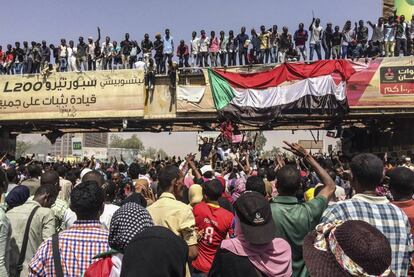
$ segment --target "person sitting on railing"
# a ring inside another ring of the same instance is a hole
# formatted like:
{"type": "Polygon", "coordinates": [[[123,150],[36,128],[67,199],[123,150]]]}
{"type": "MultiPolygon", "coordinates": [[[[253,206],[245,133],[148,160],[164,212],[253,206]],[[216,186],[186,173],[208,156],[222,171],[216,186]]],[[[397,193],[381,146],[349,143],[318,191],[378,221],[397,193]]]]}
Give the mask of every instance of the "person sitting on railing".
{"type": "Polygon", "coordinates": [[[153,42],[149,39],[149,34],[145,34],[144,36],[144,40],[142,40],[141,44],[141,48],[144,60],[147,62],[151,56],[152,49],[154,48],[153,42]]]}
{"type": "Polygon", "coordinates": [[[180,44],[177,48],[177,56],[179,59],[179,68],[182,68],[183,66],[188,67],[190,67],[189,62],[188,64],[189,56],[189,49],[188,45],[185,44],[184,40],[182,40],[181,39],[180,44]]]}
{"type": "Polygon", "coordinates": [[[355,29],[357,45],[356,46],[353,57],[358,58],[363,56],[366,49],[366,47],[368,39],[368,28],[364,25],[364,21],[360,20],[358,26],[356,22],[355,25],[355,29]]]}
{"type": "Polygon", "coordinates": [[[299,61],[300,56],[299,55],[297,51],[293,46],[293,44],[291,44],[287,50],[285,54],[285,58],[287,62],[295,62],[299,61]]]}
{"type": "Polygon", "coordinates": [[[292,44],[292,37],[290,33],[289,35],[288,29],[285,25],[282,29],[283,31],[279,39],[279,62],[283,63],[287,61],[286,57],[286,53],[289,48],[292,44]]]}

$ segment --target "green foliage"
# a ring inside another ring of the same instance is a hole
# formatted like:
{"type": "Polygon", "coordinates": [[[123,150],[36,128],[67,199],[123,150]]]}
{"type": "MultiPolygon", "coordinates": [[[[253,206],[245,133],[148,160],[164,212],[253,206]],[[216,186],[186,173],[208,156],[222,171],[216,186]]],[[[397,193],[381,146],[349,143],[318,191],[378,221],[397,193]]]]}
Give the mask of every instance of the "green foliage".
{"type": "Polygon", "coordinates": [[[282,154],[282,152],[280,148],[274,146],[270,151],[268,150],[269,151],[264,151],[262,155],[263,158],[270,159],[274,159],[278,154],[282,154]]]}
{"type": "Polygon", "coordinates": [[[110,147],[115,148],[133,149],[137,151],[138,152],[140,152],[144,150],[144,146],[141,140],[135,134],[130,137],[131,138],[124,139],[117,135],[112,135],[110,141],[110,147]]]}
{"type": "Polygon", "coordinates": [[[153,160],[157,158],[157,149],[156,149],[152,147],[148,147],[140,154],[145,158],[153,159],[153,160]]]}
{"type": "Polygon", "coordinates": [[[16,143],[16,158],[18,158],[25,155],[30,148],[31,148],[32,144],[28,142],[18,140],[16,143]]]}
{"type": "Polygon", "coordinates": [[[163,149],[159,149],[157,152],[157,158],[159,157],[161,159],[165,159],[168,155],[163,149]]]}
{"type": "Polygon", "coordinates": [[[246,136],[247,140],[253,142],[255,138],[255,137],[257,133],[256,144],[255,142],[256,149],[258,152],[262,152],[266,144],[267,140],[263,133],[264,132],[256,132],[250,131],[246,133],[246,136]]]}

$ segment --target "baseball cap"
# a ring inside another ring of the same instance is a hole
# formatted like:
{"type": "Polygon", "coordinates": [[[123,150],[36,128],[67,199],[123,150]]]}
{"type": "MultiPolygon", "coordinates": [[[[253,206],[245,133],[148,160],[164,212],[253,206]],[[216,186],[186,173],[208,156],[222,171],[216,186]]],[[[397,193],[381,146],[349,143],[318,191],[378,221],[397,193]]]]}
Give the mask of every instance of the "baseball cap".
{"type": "Polygon", "coordinates": [[[271,242],[275,238],[276,228],[272,216],[270,205],[266,198],[260,193],[251,191],[247,191],[241,195],[235,203],[235,207],[236,213],[239,219],[242,232],[247,241],[248,241],[252,244],[266,244],[271,242]]]}
{"type": "Polygon", "coordinates": [[[200,168],[201,173],[203,176],[206,172],[213,171],[212,166],[210,165],[204,165],[204,166],[200,168]]]}

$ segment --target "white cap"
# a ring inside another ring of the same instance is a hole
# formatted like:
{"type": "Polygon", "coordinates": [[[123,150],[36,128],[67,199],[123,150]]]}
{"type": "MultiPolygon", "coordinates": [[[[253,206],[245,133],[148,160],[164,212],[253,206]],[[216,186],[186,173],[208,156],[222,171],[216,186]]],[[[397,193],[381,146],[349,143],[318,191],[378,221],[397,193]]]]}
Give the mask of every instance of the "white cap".
{"type": "Polygon", "coordinates": [[[204,175],[206,172],[213,171],[212,167],[210,166],[212,165],[206,165],[202,167],[201,168],[200,170],[202,175],[204,175]]]}
{"type": "Polygon", "coordinates": [[[86,168],[82,170],[80,175],[80,179],[82,180],[84,176],[85,175],[89,172],[90,172],[93,170],[89,168],[86,168]]]}

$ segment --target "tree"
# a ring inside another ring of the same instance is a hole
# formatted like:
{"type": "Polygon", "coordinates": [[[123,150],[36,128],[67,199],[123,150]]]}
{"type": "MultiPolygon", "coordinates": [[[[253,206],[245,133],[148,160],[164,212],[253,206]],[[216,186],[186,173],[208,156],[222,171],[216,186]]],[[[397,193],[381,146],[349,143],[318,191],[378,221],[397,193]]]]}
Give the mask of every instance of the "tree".
{"type": "Polygon", "coordinates": [[[154,160],[157,158],[157,151],[156,149],[152,147],[147,147],[149,148],[145,148],[145,149],[141,154],[144,158],[148,158],[154,160]]]}
{"type": "Polygon", "coordinates": [[[144,150],[144,146],[141,140],[135,134],[131,137],[129,138],[124,140],[123,143],[123,147],[120,148],[122,148],[133,149],[139,152],[142,152],[140,151],[144,150]]]}
{"type": "Polygon", "coordinates": [[[111,135],[110,140],[110,147],[115,148],[123,148],[123,141],[124,141],[120,136],[116,135],[111,135]]]}
{"type": "Polygon", "coordinates": [[[133,149],[135,151],[134,152],[138,153],[144,150],[144,146],[142,142],[138,137],[138,136],[134,134],[130,138],[124,139],[117,135],[112,135],[111,138],[110,147],[115,148],[133,149]]]}
{"type": "Polygon", "coordinates": [[[274,159],[276,155],[281,154],[282,154],[282,152],[280,148],[275,146],[269,151],[264,151],[262,155],[264,158],[269,159],[274,159]]]}
{"type": "Polygon", "coordinates": [[[256,150],[259,152],[263,151],[264,148],[266,144],[267,140],[263,133],[264,132],[254,132],[250,131],[246,133],[246,139],[249,141],[253,142],[257,133],[256,144],[255,142],[256,150]]]}
{"type": "Polygon", "coordinates": [[[30,148],[31,148],[32,144],[28,142],[18,140],[16,143],[16,158],[18,158],[24,156],[30,148]]]}
{"type": "Polygon", "coordinates": [[[168,155],[163,149],[158,149],[157,154],[157,158],[159,157],[160,159],[164,159],[169,156],[168,155]]]}

